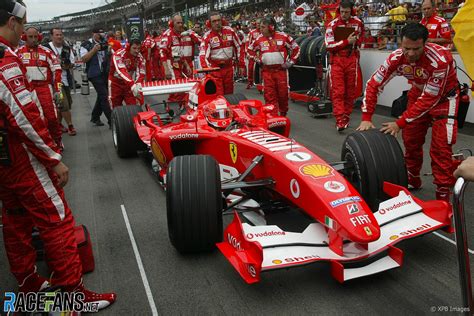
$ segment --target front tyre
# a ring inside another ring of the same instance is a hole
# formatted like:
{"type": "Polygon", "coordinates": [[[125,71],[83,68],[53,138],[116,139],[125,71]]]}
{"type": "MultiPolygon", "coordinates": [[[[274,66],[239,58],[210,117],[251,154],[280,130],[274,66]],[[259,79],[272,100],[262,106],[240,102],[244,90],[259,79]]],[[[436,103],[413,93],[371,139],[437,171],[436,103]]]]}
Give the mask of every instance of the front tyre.
{"type": "Polygon", "coordinates": [[[204,155],[176,156],[169,165],[167,173],[167,189],[166,193],[167,203],[167,214],[169,238],[173,246],[181,253],[189,253],[208,252],[214,250],[216,243],[222,241],[223,231],[222,208],[222,196],[219,166],[213,157],[204,155]]]}
{"type": "Polygon", "coordinates": [[[392,135],[384,134],[377,130],[374,129],[366,131],[353,133],[347,136],[343,144],[341,155],[341,159],[350,163],[354,166],[346,173],[346,177],[359,192],[370,207],[373,212],[378,211],[380,202],[385,201],[388,197],[383,190],[383,183],[388,182],[402,186],[407,188],[407,173],[403,153],[397,140],[392,135]]]}

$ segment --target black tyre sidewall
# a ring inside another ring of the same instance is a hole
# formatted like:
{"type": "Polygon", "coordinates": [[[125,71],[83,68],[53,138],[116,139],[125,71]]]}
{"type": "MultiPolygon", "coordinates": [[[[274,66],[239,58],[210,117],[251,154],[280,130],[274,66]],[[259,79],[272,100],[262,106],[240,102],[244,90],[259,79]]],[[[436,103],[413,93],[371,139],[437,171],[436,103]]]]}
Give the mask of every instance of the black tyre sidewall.
{"type": "Polygon", "coordinates": [[[214,250],[216,243],[222,241],[223,232],[222,211],[222,196],[219,166],[213,157],[204,155],[176,156],[171,162],[168,168],[167,179],[167,214],[169,238],[173,246],[181,253],[187,253],[206,252],[214,250]]]}

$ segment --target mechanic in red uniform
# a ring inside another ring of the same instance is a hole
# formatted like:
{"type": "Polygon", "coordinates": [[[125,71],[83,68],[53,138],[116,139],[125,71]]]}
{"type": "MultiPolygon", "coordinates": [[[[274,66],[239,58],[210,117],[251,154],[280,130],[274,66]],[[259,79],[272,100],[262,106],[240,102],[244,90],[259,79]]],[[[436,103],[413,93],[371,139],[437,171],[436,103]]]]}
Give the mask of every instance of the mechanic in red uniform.
{"type": "Polygon", "coordinates": [[[300,51],[298,44],[288,35],[282,32],[276,31],[277,23],[273,17],[266,17],[261,20],[260,30],[261,28],[261,35],[253,42],[249,45],[248,52],[251,58],[255,57],[257,52],[259,52],[258,62],[262,65],[262,72],[264,88],[264,97],[266,104],[271,104],[275,106],[275,111],[279,111],[280,116],[286,116],[288,111],[288,96],[289,92],[288,69],[297,61],[300,51]]]}
{"type": "Polygon", "coordinates": [[[110,51],[112,54],[121,49],[122,47],[120,42],[115,39],[115,35],[113,31],[109,31],[107,35],[107,42],[110,49],[110,51]]]}
{"type": "Polygon", "coordinates": [[[245,48],[244,44],[246,36],[246,35],[242,30],[240,22],[235,21],[231,23],[231,26],[234,31],[238,36],[241,43],[239,54],[239,58],[236,62],[234,72],[235,70],[235,74],[234,78],[238,78],[240,79],[245,76],[244,75],[246,71],[244,73],[243,68],[245,65],[245,58],[244,60],[245,52],[245,48]]]}
{"type": "Polygon", "coordinates": [[[427,43],[428,31],[422,24],[412,23],[404,27],[401,32],[402,39],[401,48],[393,51],[384,63],[374,74],[368,82],[362,107],[362,121],[357,130],[365,130],[374,127],[371,120],[377,101],[377,97],[385,84],[395,75],[406,77],[412,86],[408,94],[408,108],[396,122],[384,123],[383,132],[395,135],[401,128],[405,152],[405,159],[409,175],[409,184],[414,188],[421,188],[420,172],[423,161],[423,146],[428,128],[432,125],[432,135],[430,151],[431,163],[436,188],[436,198],[449,201],[449,192],[455,181],[453,176],[454,166],[452,156],[452,145],[456,143],[457,131],[457,123],[456,119],[459,99],[458,84],[454,62],[450,51],[439,45],[432,43],[427,43]]]}
{"type": "Polygon", "coordinates": [[[146,64],[146,80],[151,82],[152,78],[152,74],[153,64],[154,62],[152,52],[155,45],[155,42],[153,38],[149,33],[147,30],[145,33],[146,37],[142,44],[141,49],[141,53],[145,60],[146,64]]]}
{"type": "Polygon", "coordinates": [[[249,32],[248,27],[246,24],[242,24],[241,27],[241,32],[239,36],[241,43],[239,57],[239,66],[240,70],[239,71],[241,76],[245,78],[246,76],[247,78],[247,59],[246,52],[248,45],[249,32]]]}
{"type": "Polygon", "coordinates": [[[21,61],[12,50],[19,42],[26,20],[26,8],[21,1],[5,0],[0,3],[0,81],[3,89],[0,95],[0,128],[1,132],[0,153],[0,199],[2,203],[3,238],[11,271],[19,283],[19,291],[24,293],[40,291],[51,285],[56,286],[67,292],[82,292],[85,296],[85,302],[97,302],[99,308],[103,308],[115,302],[115,294],[99,294],[86,290],[82,282],[82,268],[77,248],[74,230],[74,218],[64,196],[63,186],[68,182],[68,167],[61,162],[61,156],[57,150],[36,105],[33,100],[32,89],[27,78],[27,72],[21,61]],[[32,230],[34,226],[38,228],[43,241],[49,266],[52,271],[51,284],[36,272],[36,252],[32,245],[32,230]]]}
{"type": "MultiPolygon", "coordinates": [[[[193,77],[193,72],[194,46],[201,43],[201,39],[195,32],[191,30],[184,32],[183,21],[182,17],[179,15],[174,15],[169,22],[169,29],[164,32],[161,38],[160,49],[160,56],[164,68],[166,79],[172,79],[189,78],[193,77]]],[[[186,97],[185,93],[170,94],[168,101],[170,102],[183,102],[186,97]]]]}
{"type": "Polygon", "coordinates": [[[330,56],[330,80],[331,98],[333,105],[333,113],[336,120],[336,129],[341,132],[348,127],[355,99],[357,98],[357,81],[360,80],[360,71],[359,60],[360,54],[359,50],[364,36],[364,29],[363,22],[357,17],[351,15],[354,3],[344,0],[339,4],[339,11],[340,15],[329,23],[326,29],[325,38],[325,44],[330,56]],[[336,41],[336,35],[338,27],[354,28],[354,32],[346,39],[336,41]]]}
{"type": "Polygon", "coordinates": [[[190,69],[190,77],[194,77],[194,57],[198,55],[198,50],[201,43],[202,39],[197,33],[192,30],[188,30],[181,34],[181,40],[183,47],[182,51],[184,60],[188,65],[190,69]]]}
{"type": "Polygon", "coordinates": [[[152,50],[152,54],[154,61],[152,65],[153,75],[153,79],[156,80],[164,80],[165,78],[163,66],[161,62],[160,61],[160,51],[159,47],[161,40],[161,35],[160,37],[161,32],[155,32],[157,31],[153,32],[153,39],[155,43],[155,44],[152,50]]]}
{"type": "Polygon", "coordinates": [[[223,26],[223,22],[225,23],[220,13],[216,12],[211,12],[209,15],[209,19],[206,23],[210,30],[204,34],[200,50],[200,63],[202,68],[219,67],[219,71],[212,72],[210,75],[216,78],[217,88],[217,94],[223,95],[228,94],[233,94],[234,89],[233,72],[233,67],[234,59],[238,60],[241,42],[238,36],[230,26],[223,26]]]}
{"type": "Polygon", "coordinates": [[[245,49],[247,53],[248,65],[247,70],[248,78],[248,82],[247,89],[249,89],[254,85],[255,63],[255,57],[256,56],[252,57],[248,54],[248,47],[261,35],[260,28],[260,20],[254,20],[250,23],[254,28],[250,31],[247,37],[246,45],[245,49]]]}
{"type": "Polygon", "coordinates": [[[124,100],[126,105],[137,105],[138,99],[140,95],[141,84],[143,83],[146,71],[145,68],[145,61],[140,53],[141,43],[139,39],[132,39],[125,49],[121,49],[112,55],[109,76],[109,102],[112,109],[116,107],[121,106],[124,100]]]}
{"type": "Polygon", "coordinates": [[[30,27],[25,31],[26,39],[25,45],[17,50],[18,56],[22,61],[27,70],[28,77],[31,82],[31,87],[34,89],[47,124],[47,126],[53,139],[58,146],[62,147],[62,133],[60,125],[58,121],[55,103],[61,105],[61,88],[62,84],[61,79],[62,70],[59,60],[53,52],[47,48],[39,44],[39,32],[35,27],[30,27]]]}
{"type": "Polygon", "coordinates": [[[451,33],[449,25],[447,21],[443,18],[439,16],[435,13],[434,5],[431,0],[425,0],[422,5],[422,9],[423,17],[420,23],[425,26],[428,30],[429,34],[427,42],[430,42],[442,45],[448,48],[452,48],[452,44],[451,33]]]}

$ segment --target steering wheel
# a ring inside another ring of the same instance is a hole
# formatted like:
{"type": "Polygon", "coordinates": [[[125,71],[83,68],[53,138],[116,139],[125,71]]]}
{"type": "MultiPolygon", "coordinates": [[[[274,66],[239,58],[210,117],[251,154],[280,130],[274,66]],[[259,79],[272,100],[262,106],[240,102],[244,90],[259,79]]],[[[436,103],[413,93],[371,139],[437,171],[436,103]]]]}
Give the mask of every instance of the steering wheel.
{"type": "Polygon", "coordinates": [[[241,125],[241,122],[236,121],[235,119],[234,121],[233,121],[226,127],[224,131],[229,131],[234,129],[241,125]]]}

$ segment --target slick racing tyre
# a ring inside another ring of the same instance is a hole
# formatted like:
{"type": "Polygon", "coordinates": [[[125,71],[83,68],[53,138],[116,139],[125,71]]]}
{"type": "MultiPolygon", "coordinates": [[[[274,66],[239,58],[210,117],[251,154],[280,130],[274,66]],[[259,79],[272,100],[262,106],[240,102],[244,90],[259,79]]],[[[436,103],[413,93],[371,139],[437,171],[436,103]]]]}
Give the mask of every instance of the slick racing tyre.
{"type": "Polygon", "coordinates": [[[218,165],[213,157],[205,155],[188,155],[175,157],[169,165],[167,173],[167,188],[166,192],[168,232],[171,243],[180,253],[192,253],[213,251],[216,243],[222,241],[223,231],[222,208],[222,198],[220,174],[218,165]]]}
{"type": "Polygon", "coordinates": [[[353,167],[345,171],[346,176],[351,183],[359,192],[373,212],[377,211],[380,203],[388,198],[383,189],[383,184],[385,181],[405,187],[407,187],[407,173],[402,150],[396,138],[390,135],[384,134],[377,130],[374,129],[366,131],[353,133],[347,136],[342,147],[341,159],[350,163],[353,167]]]}
{"type": "Polygon", "coordinates": [[[141,106],[121,106],[114,108],[111,119],[112,123],[112,131],[114,146],[119,157],[123,158],[135,156],[138,150],[145,150],[146,146],[139,138],[133,123],[133,119],[137,113],[141,112],[141,106]]]}
{"type": "Polygon", "coordinates": [[[236,94],[230,94],[224,95],[224,98],[232,105],[238,105],[240,101],[247,100],[247,99],[244,94],[238,93],[236,94]]]}

